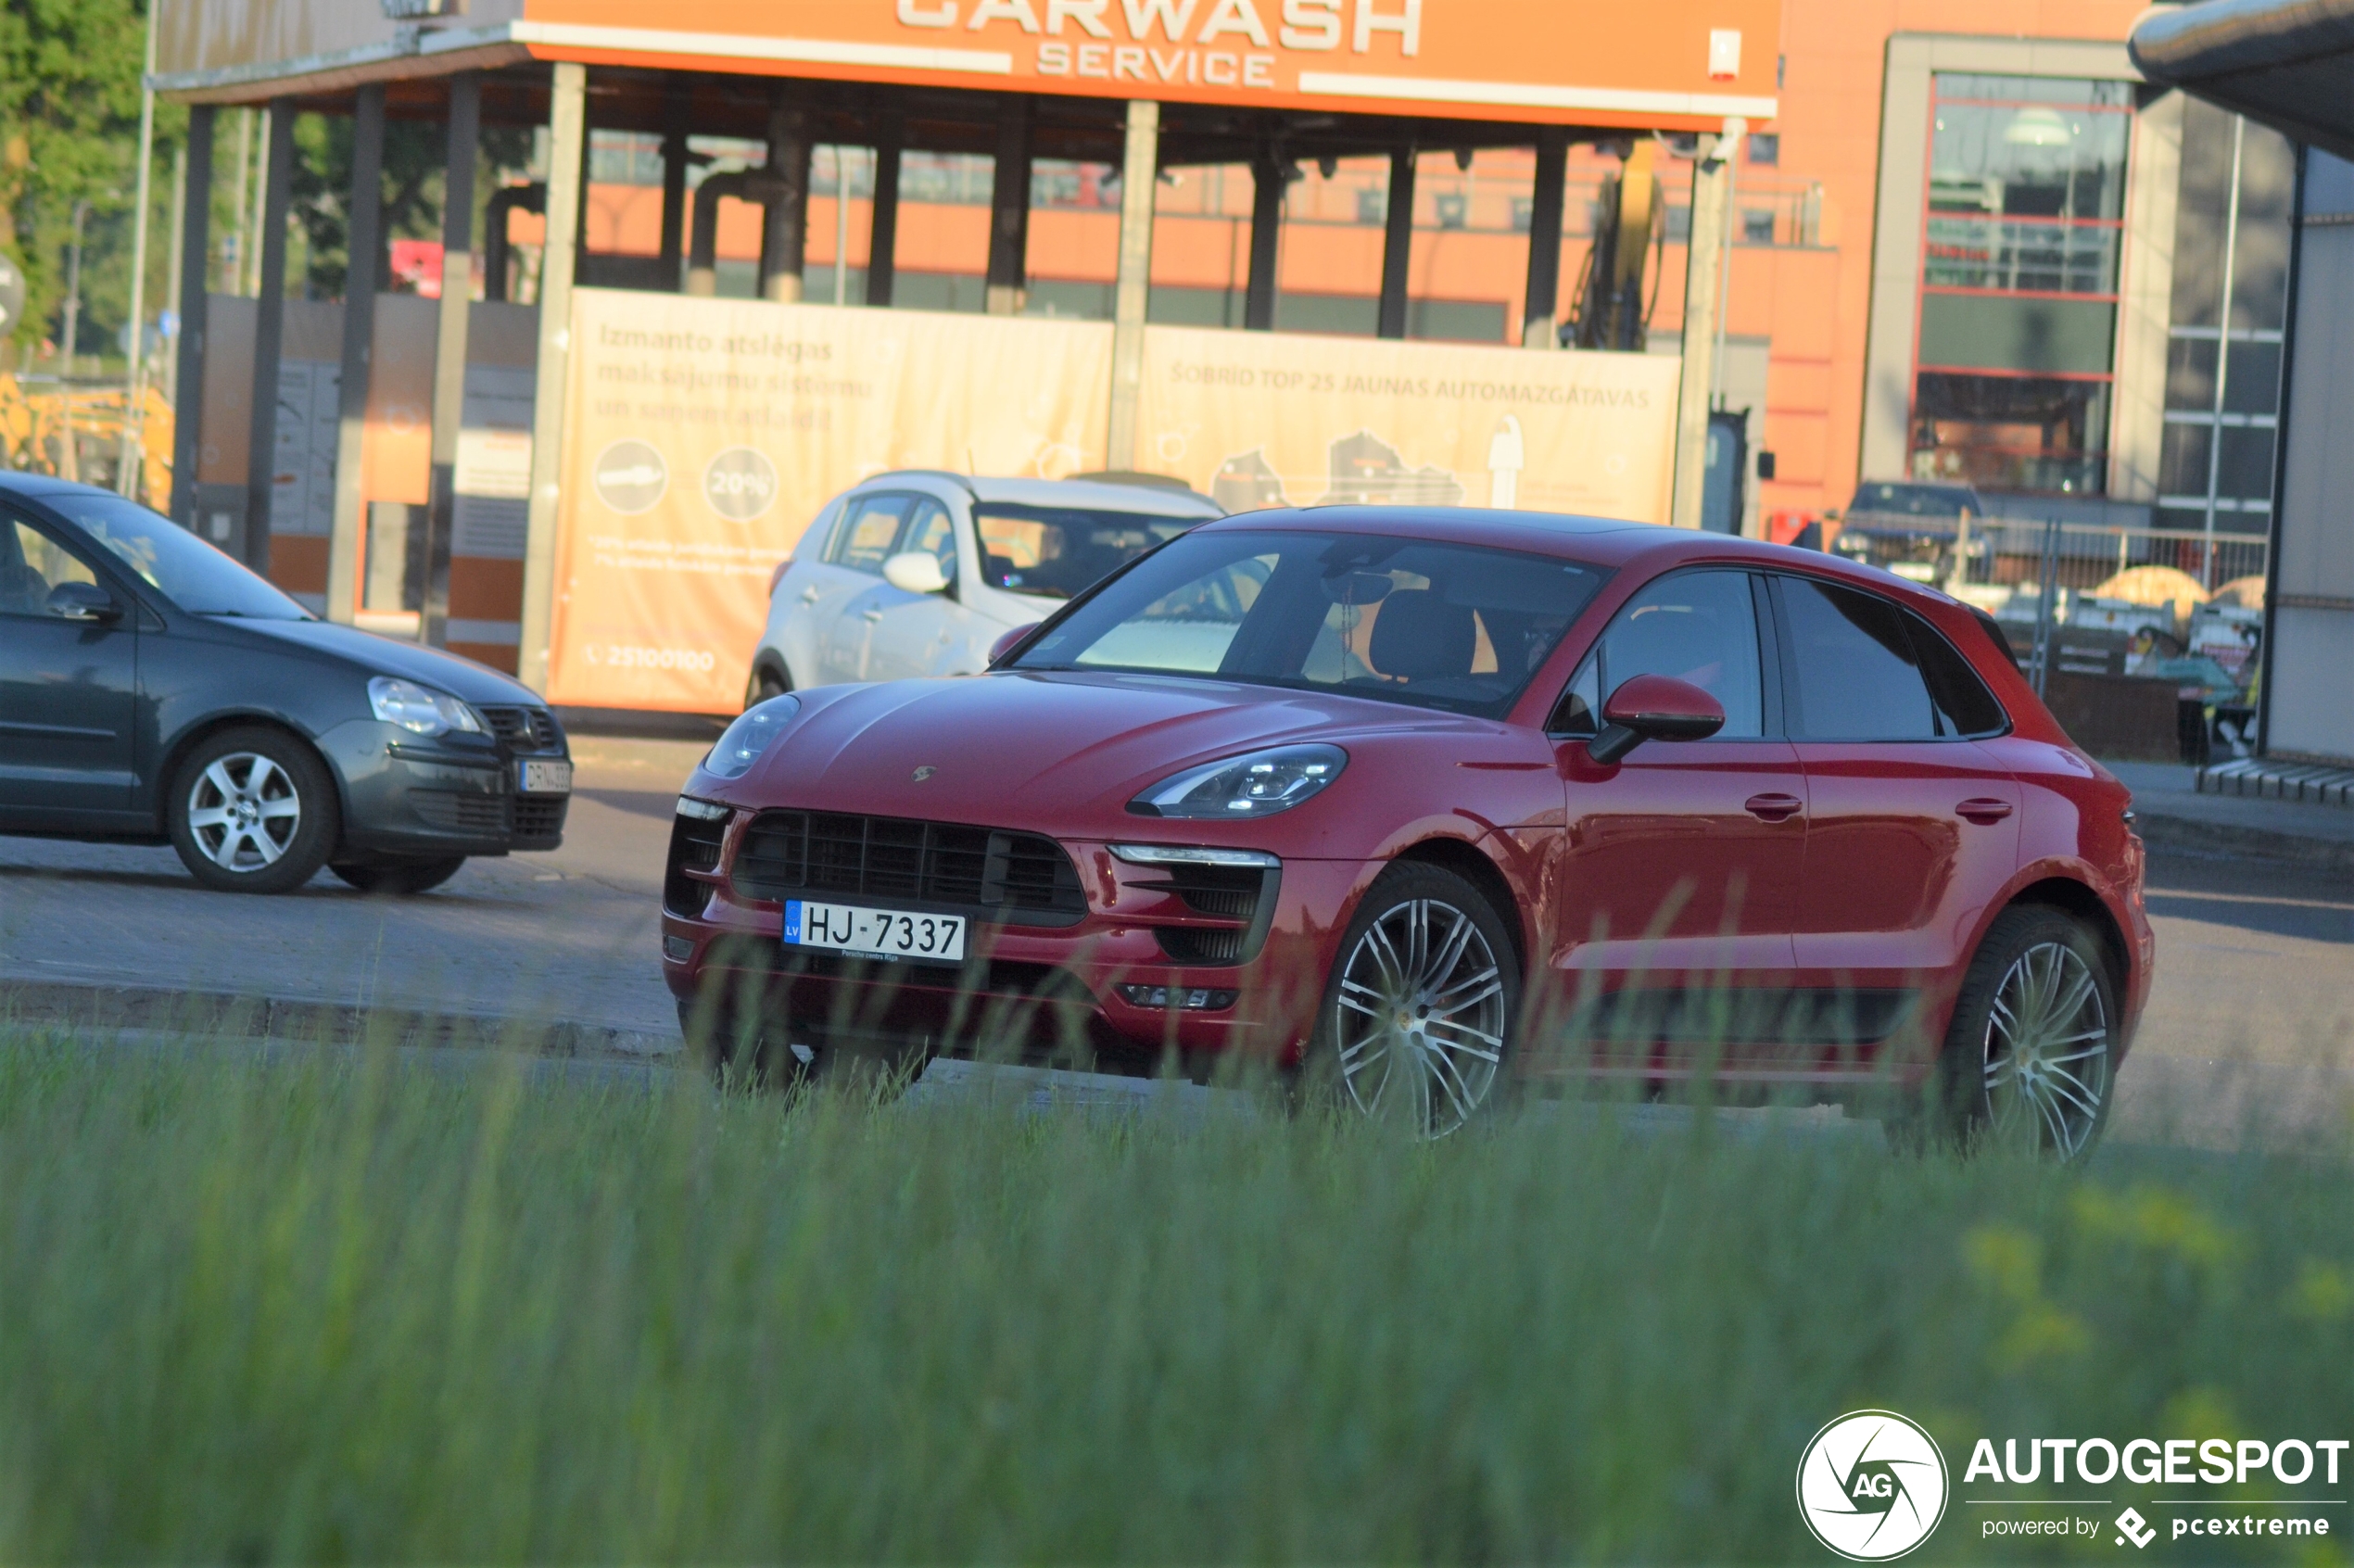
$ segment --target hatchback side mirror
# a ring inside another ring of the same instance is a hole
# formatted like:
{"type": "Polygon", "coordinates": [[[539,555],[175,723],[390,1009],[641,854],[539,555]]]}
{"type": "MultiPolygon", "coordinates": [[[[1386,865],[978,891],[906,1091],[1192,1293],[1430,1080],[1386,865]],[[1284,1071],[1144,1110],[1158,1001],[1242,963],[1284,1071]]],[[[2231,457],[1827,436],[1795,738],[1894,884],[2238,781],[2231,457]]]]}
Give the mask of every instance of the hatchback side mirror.
{"type": "Polygon", "coordinates": [[[1603,705],[1604,727],[1588,744],[1588,756],[1602,765],[1616,764],[1644,740],[1690,741],[1714,736],[1722,727],[1726,716],[1720,703],[1710,693],[1688,682],[1658,675],[1633,676],[1616,689],[1603,705]]]}
{"type": "Polygon", "coordinates": [[[45,609],[50,615],[70,621],[96,624],[109,624],[122,619],[123,610],[104,588],[91,583],[70,581],[55,586],[46,597],[45,609]]]}
{"type": "Polygon", "coordinates": [[[943,591],[950,584],[937,558],[929,551],[904,551],[892,556],[884,563],[883,575],[887,582],[903,591],[918,594],[931,594],[943,591]]]}
{"type": "Polygon", "coordinates": [[[1011,629],[995,640],[990,648],[988,658],[989,666],[993,667],[1043,623],[1032,622],[1011,629]]]}

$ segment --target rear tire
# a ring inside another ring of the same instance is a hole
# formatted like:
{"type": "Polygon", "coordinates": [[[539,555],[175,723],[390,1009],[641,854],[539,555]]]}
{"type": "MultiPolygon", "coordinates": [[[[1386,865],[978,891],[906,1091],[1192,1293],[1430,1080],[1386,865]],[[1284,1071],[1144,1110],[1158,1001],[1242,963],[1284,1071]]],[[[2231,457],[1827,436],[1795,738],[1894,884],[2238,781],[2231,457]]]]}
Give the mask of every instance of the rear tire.
{"type": "Polygon", "coordinates": [[[1392,865],[1373,882],[1342,936],[1303,1069],[1303,1088],[1312,1100],[1369,1119],[1394,1119],[1417,1138],[1439,1138],[1489,1116],[1507,1095],[1506,1068],[1519,1017],[1523,981],[1506,919],[1472,882],[1436,865],[1409,862],[1392,865]]]}
{"type": "Polygon", "coordinates": [[[2120,1046],[2118,1005],[2099,940],[2082,921],[2049,906],[2017,905],[1997,916],[1965,976],[1944,1043],[1917,1109],[1890,1124],[1891,1138],[1901,1146],[1928,1143],[1968,1151],[1991,1146],[2027,1149],[2060,1163],[2074,1163],[2088,1155],[2107,1125],[2120,1046]]]}
{"type": "Polygon", "coordinates": [[[401,896],[422,893],[448,882],[465,864],[466,856],[452,856],[431,860],[386,862],[331,863],[329,869],[349,886],[364,893],[401,896]]]}
{"type": "Polygon", "coordinates": [[[340,802],[328,770],[309,745],[285,730],[255,726],[224,730],[202,741],[184,761],[168,787],[165,825],[173,846],[196,880],[216,891],[264,893],[284,893],[306,884],[323,866],[340,837],[340,802]]]}

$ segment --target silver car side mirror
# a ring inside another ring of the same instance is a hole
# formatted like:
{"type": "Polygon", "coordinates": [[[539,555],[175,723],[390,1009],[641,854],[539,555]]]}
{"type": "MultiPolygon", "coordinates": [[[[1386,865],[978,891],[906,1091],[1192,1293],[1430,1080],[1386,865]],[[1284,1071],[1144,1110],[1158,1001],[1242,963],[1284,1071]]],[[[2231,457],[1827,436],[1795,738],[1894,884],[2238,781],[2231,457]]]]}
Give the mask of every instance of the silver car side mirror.
{"type": "Polygon", "coordinates": [[[883,565],[883,576],[892,586],[906,592],[919,594],[940,593],[949,586],[949,580],[936,557],[930,552],[918,550],[899,553],[887,560],[883,565]]]}

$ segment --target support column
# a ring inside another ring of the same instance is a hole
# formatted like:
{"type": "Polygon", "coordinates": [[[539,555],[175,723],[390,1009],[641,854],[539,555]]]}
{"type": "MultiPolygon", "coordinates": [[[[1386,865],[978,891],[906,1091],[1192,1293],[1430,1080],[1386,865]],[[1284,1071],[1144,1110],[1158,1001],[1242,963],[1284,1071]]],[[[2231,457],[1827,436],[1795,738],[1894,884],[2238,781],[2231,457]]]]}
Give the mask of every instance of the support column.
{"type": "Polygon", "coordinates": [[[1377,335],[1384,339],[1401,339],[1406,336],[1415,178],[1415,150],[1411,145],[1393,152],[1387,192],[1385,247],[1377,335]]]}
{"type": "Polygon", "coordinates": [[[774,191],[766,205],[761,267],[761,297],[775,302],[797,302],[803,297],[811,146],[803,112],[791,107],[783,88],[772,102],[769,122],[767,182],[774,191]]]}
{"type": "Polygon", "coordinates": [[[1564,128],[1540,130],[1537,140],[1522,345],[1534,348],[1552,348],[1558,347],[1559,282],[1563,218],[1568,133],[1564,128]]]}
{"type": "Polygon", "coordinates": [[[185,140],[185,168],[181,197],[183,215],[177,266],[179,327],[174,348],[174,441],[171,513],[175,522],[193,532],[202,532],[196,505],[204,414],[202,391],[206,344],[213,147],[217,109],[209,104],[191,105],[185,140]]]}
{"type": "Polygon", "coordinates": [[[474,181],[479,135],[481,83],[479,72],[465,71],[451,78],[447,133],[442,271],[438,314],[431,444],[431,483],[424,559],[426,573],[420,627],[422,639],[433,647],[446,646],[450,562],[454,534],[454,469],[462,418],[471,299],[474,181]]]}
{"type": "Polygon", "coordinates": [[[1278,268],[1283,200],[1291,167],[1289,160],[1278,158],[1271,146],[1253,164],[1254,190],[1244,324],[1245,330],[1266,331],[1273,328],[1279,285],[1278,268]]]}
{"type": "Polygon", "coordinates": [[[1107,439],[1105,468],[1115,471],[1133,468],[1137,464],[1145,331],[1147,315],[1157,184],[1159,104],[1140,99],[1127,104],[1107,439]]]}
{"type": "Polygon", "coordinates": [[[904,126],[898,115],[886,115],[877,132],[873,196],[870,207],[870,235],[866,305],[886,309],[892,305],[895,280],[895,252],[904,126]]]}
{"type": "Polygon", "coordinates": [[[565,398],[568,386],[571,313],[581,171],[585,166],[586,67],[561,61],[552,66],[544,256],[538,315],[538,334],[533,447],[518,662],[518,676],[526,686],[544,694],[548,687],[554,581],[554,562],[565,398]]]}
{"type": "Polygon", "coordinates": [[[245,560],[250,569],[266,575],[271,563],[271,519],[285,312],[285,286],[290,191],[293,166],[295,100],[284,96],[271,103],[259,237],[259,275],[248,454],[248,482],[245,560]]]}
{"type": "Polygon", "coordinates": [[[688,203],[690,98],[690,78],[681,75],[672,80],[666,102],[666,125],[663,146],[664,171],[661,230],[661,272],[665,289],[680,288],[680,267],[688,203]]]}
{"type": "Polygon", "coordinates": [[[1032,106],[1029,98],[1010,99],[999,122],[993,174],[991,240],[986,278],[986,311],[992,315],[1019,315],[1027,298],[1026,252],[1031,200],[1032,106]]]}
{"type": "Polygon", "coordinates": [[[1694,169],[1687,256],[1687,285],[1682,322],[1681,357],[1671,522],[1677,527],[1701,528],[1711,394],[1714,378],[1717,319],[1721,305],[1721,271],[1732,160],[1738,146],[1738,131],[1723,137],[1702,135],[1694,169]]]}
{"type": "Polygon", "coordinates": [[[352,179],[348,204],[348,239],[338,394],[338,437],[325,595],[327,619],[345,625],[353,622],[366,550],[367,511],[362,481],[365,416],[370,389],[374,302],[379,286],[378,259],[381,253],[382,158],[384,145],[386,90],[380,82],[359,87],[354,107],[352,179]]]}

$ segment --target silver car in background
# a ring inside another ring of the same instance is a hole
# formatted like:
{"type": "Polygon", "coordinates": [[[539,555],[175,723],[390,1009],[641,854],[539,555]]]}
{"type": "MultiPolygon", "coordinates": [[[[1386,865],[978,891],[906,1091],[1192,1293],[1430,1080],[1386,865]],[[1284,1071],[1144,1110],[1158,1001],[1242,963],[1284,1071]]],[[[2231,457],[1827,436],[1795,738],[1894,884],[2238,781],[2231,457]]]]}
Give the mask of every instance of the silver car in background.
{"type": "Polygon", "coordinates": [[[753,654],[746,703],[786,691],[828,684],[980,673],[992,647],[1007,631],[1043,619],[1057,606],[1142,552],[1223,512],[1214,502],[1177,482],[1138,477],[1056,480],[982,478],[933,471],[902,471],[875,475],[823,508],[772,583],[768,619],[753,654]]]}

